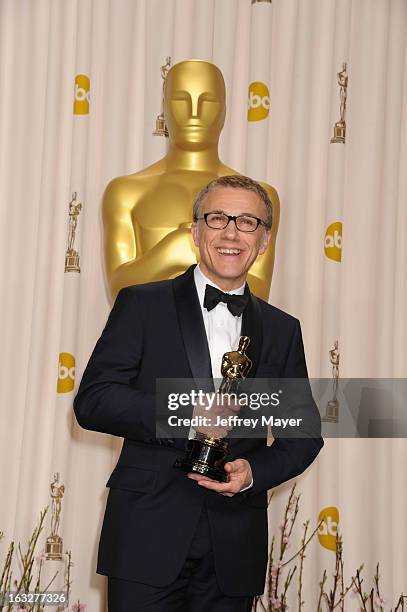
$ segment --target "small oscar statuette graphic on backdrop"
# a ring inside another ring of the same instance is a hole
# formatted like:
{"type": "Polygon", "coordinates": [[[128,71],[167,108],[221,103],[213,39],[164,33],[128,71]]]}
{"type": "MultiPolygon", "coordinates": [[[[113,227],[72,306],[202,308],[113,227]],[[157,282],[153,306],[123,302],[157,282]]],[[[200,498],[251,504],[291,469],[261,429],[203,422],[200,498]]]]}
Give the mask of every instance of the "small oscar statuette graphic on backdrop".
{"type": "Polygon", "coordinates": [[[338,339],[334,343],[334,347],[329,351],[330,361],[332,365],[332,398],[328,402],[326,408],[326,412],[322,419],[325,422],[338,422],[339,407],[338,392],[339,370],[340,354],[338,348],[338,339]]]}
{"type": "Polygon", "coordinates": [[[345,143],[346,131],[345,112],[346,114],[347,89],[348,83],[347,64],[343,62],[343,67],[341,71],[337,74],[337,81],[340,88],[340,120],[335,123],[334,128],[334,135],[331,139],[330,143],[345,143]]]}
{"type": "Polygon", "coordinates": [[[156,128],[153,132],[153,135],[160,136],[168,137],[169,136],[165,121],[164,112],[164,87],[167,74],[171,66],[171,56],[167,56],[165,64],[161,66],[162,88],[161,113],[157,116],[156,121],[156,128]]]}
{"type": "MultiPolygon", "coordinates": [[[[186,455],[181,459],[177,459],[175,466],[187,472],[196,472],[220,482],[227,482],[227,474],[223,467],[229,453],[229,446],[227,440],[208,436],[204,433],[196,432],[194,438],[188,441],[186,455]]],[[[246,336],[240,336],[238,350],[225,353],[222,359],[221,371],[223,378],[218,391],[219,394],[237,394],[241,383],[247,376],[252,366],[252,362],[245,352],[250,342],[250,338],[246,336]]]]}
{"type": "Polygon", "coordinates": [[[74,245],[78,221],[78,217],[82,208],[82,203],[77,202],[77,192],[73,192],[71,200],[69,204],[69,222],[68,245],[65,258],[65,272],[80,272],[79,257],[79,253],[74,249],[74,245]]]}
{"type": "Polygon", "coordinates": [[[56,560],[61,560],[62,556],[63,540],[58,534],[61,510],[61,503],[65,489],[64,485],[59,483],[59,473],[55,473],[53,482],[50,485],[52,504],[51,529],[51,535],[46,540],[46,548],[45,550],[47,559],[56,560]]]}

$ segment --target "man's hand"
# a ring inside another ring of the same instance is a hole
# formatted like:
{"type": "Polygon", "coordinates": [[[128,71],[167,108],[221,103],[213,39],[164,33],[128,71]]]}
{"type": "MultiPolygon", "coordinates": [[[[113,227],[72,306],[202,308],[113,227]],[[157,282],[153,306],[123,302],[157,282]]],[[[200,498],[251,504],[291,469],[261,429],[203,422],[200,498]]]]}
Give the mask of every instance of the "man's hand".
{"type": "Polygon", "coordinates": [[[234,495],[250,485],[252,481],[252,472],[250,464],[246,459],[238,459],[226,463],[224,468],[228,475],[228,482],[224,483],[221,483],[196,473],[188,473],[188,477],[196,481],[199,485],[228,497],[233,497],[234,495]]]}
{"type": "Polygon", "coordinates": [[[234,415],[238,415],[240,410],[240,405],[236,403],[226,396],[220,396],[219,401],[217,397],[213,403],[214,404],[197,404],[194,408],[192,418],[197,417],[201,419],[205,418],[210,420],[210,424],[204,425],[200,425],[194,428],[197,431],[211,437],[218,438],[225,438],[229,431],[233,430],[233,426],[228,424],[221,424],[222,422],[218,419],[227,419],[234,415]]]}

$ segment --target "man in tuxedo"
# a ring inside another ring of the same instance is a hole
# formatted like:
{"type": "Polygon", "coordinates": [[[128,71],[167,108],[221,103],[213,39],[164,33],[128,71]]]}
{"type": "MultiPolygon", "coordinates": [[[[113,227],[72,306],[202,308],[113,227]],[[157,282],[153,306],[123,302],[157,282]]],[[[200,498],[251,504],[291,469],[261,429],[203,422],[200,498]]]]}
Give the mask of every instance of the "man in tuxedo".
{"type": "MultiPolygon", "coordinates": [[[[315,458],[323,444],[318,430],[297,438],[277,437],[269,447],[265,438],[230,440],[230,460],[225,465],[229,482],[220,483],[198,474],[186,474],[174,467],[175,460],[184,456],[186,439],[156,438],[155,407],[156,380],[160,378],[219,378],[222,354],[236,349],[240,335],[248,335],[251,340],[247,353],[253,363],[249,376],[260,378],[306,378],[307,374],[299,321],[252,295],[246,283],[247,273],[257,256],[265,251],[269,240],[272,217],[271,203],[266,192],[257,182],[241,175],[217,178],[198,194],[194,204],[192,234],[200,253],[200,263],[174,279],[125,288],[120,291],[103,332],[88,363],[74,405],[76,417],[81,427],[123,437],[124,441],[119,460],[108,481],[109,493],[100,541],[97,572],[108,576],[109,612],[133,610],[139,612],[250,612],[254,595],[263,593],[267,562],[267,490],[303,472],[315,458]]],[[[311,402],[306,409],[320,425],[317,407],[311,402]]]]}

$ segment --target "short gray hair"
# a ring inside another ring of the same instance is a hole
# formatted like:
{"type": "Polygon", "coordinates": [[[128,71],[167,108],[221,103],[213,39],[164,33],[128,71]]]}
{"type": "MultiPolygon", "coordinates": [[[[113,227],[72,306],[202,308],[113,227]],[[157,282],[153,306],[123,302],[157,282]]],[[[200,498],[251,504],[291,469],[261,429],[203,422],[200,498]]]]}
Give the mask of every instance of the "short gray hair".
{"type": "Polygon", "coordinates": [[[222,187],[247,190],[256,193],[263,202],[266,208],[266,221],[267,229],[270,229],[272,225],[272,203],[266,190],[256,181],[244,175],[226,175],[213,180],[197,194],[193,203],[193,221],[196,222],[200,216],[202,204],[208,193],[212,192],[222,187]]]}

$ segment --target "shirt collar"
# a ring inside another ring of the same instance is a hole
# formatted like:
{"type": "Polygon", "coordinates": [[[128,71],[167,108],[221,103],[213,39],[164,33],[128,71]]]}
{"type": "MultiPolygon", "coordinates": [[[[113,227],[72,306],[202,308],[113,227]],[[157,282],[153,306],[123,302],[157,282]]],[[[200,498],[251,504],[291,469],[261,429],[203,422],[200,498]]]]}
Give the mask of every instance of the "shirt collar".
{"type": "MultiPolygon", "coordinates": [[[[203,308],[204,297],[205,293],[206,285],[210,285],[222,291],[224,291],[212,281],[205,276],[202,272],[199,265],[197,265],[194,270],[194,279],[196,287],[201,308],[203,308]]],[[[242,286],[229,292],[224,292],[229,294],[238,295],[243,295],[245,290],[245,282],[242,286]]]]}

